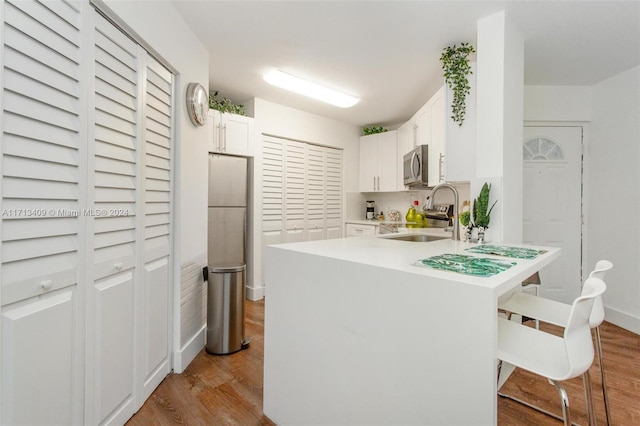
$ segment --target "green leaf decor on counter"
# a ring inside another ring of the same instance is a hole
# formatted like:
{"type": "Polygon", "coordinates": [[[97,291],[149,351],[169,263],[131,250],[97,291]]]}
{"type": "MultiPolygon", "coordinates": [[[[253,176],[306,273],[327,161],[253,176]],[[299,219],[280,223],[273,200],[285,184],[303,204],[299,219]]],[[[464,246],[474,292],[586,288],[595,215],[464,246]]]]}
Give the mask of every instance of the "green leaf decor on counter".
{"type": "Polygon", "coordinates": [[[546,250],[540,250],[521,247],[517,247],[493,245],[479,245],[465,250],[474,253],[501,256],[512,258],[527,259],[533,259],[542,254],[546,253],[546,250]]]}
{"type": "Polygon", "coordinates": [[[495,275],[508,269],[517,264],[516,262],[510,262],[488,258],[476,257],[468,255],[456,254],[441,254],[443,255],[434,256],[417,261],[414,265],[469,275],[481,277],[487,277],[495,275]]]}

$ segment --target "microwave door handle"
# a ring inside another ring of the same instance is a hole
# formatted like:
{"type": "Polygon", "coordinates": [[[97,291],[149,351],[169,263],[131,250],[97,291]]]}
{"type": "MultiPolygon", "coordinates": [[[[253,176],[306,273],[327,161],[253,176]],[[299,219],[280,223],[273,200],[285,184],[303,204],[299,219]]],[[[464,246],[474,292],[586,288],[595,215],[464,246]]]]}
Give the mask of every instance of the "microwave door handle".
{"type": "Polygon", "coordinates": [[[420,166],[419,162],[417,162],[418,166],[418,172],[414,172],[414,164],[416,164],[417,154],[415,151],[412,156],[411,163],[411,168],[412,178],[415,179],[417,178],[420,171],[420,166]]]}

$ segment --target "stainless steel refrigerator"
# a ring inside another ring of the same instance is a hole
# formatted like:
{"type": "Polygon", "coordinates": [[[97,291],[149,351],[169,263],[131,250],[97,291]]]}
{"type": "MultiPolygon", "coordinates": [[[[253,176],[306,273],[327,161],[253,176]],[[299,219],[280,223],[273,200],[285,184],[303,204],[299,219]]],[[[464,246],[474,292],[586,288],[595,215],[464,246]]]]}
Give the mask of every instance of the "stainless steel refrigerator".
{"type": "Polygon", "coordinates": [[[246,276],[246,235],[247,213],[247,179],[248,167],[247,158],[213,154],[209,154],[208,232],[208,264],[207,339],[206,348],[207,352],[220,355],[232,353],[248,347],[249,341],[244,336],[244,307],[246,276]]]}
{"type": "Polygon", "coordinates": [[[209,182],[208,205],[208,267],[225,266],[237,266],[246,264],[246,233],[247,211],[247,159],[243,157],[209,154],[209,182]]]}

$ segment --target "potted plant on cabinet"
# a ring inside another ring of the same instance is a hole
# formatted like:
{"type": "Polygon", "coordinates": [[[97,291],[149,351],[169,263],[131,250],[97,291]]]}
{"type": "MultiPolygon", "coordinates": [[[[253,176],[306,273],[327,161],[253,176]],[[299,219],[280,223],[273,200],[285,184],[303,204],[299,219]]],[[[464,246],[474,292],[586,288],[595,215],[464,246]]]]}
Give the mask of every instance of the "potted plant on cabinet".
{"type": "Polygon", "coordinates": [[[442,65],[443,75],[448,86],[453,91],[452,110],[452,120],[462,127],[465,116],[465,101],[466,97],[470,92],[470,87],[468,79],[468,75],[472,73],[469,59],[469,55],[475,52],[475,48],[468,43],[461,43],[460,46],[455,45],[444,48],[440,58],[442,65]]]}

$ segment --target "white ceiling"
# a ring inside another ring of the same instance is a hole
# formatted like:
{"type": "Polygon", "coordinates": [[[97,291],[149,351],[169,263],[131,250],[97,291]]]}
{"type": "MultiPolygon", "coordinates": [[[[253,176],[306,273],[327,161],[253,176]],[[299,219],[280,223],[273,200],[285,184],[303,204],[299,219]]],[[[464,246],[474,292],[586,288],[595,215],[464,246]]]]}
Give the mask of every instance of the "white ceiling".
{"type": "Polygon", "coordinates": [[[176,7],[210,53],[210,88],[238,102],[255,97],[359,125],[378,124],[391,126],[407,120],[442,84],[439,57],[444,47],[455,43],[470,42],[475,46],[477,20],[504,9],[519,28],[525,41],[525,85],[591,85],[640,64],[640,0],[614,1],[286,1],[213,1],[173,0],[176,7]],[[263,73],[274,68],[359,96],[361,100],[355,107],[344,109],[325,105],[271,86],[262,80],[263,73]]]}

